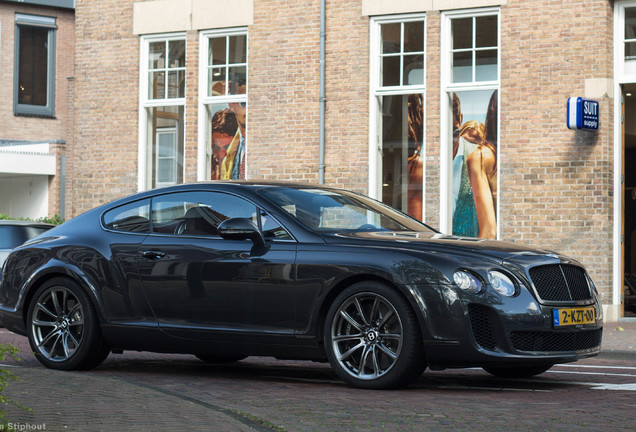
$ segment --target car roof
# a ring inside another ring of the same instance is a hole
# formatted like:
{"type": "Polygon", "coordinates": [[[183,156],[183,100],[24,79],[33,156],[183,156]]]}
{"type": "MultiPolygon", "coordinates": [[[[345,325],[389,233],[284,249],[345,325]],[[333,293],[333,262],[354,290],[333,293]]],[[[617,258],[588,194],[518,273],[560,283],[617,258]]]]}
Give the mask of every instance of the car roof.
{"type": "Polygon", "coordinates": [[[287,188],[308,188],[330,190],[343,190],[341,189],[327,186],[308,183],[285,181],[270,181],[248,180],[215,180],[211,181],[205,181],[186,183],[146,190],[132,195],[125,196],[103,205],[97,208],[102,211],[106,208],[116,207],[125,203],[145,198],[159,194],[179,192],[189,190],[206,190],[207,187],[212,187],[216,186],[227,191],[236,190],[256,190],[262,188],[274,188],[278,187],[287,188]]]}

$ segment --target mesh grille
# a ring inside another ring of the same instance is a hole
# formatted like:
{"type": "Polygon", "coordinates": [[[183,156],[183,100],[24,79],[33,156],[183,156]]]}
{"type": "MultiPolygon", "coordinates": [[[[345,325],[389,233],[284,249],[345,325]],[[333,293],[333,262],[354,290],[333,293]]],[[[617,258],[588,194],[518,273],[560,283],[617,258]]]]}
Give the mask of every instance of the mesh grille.
{"type": "Polygon", "coordinates": [[[496,340],[488,310],[485,308],[474,305],[469,305],[468,309],[470,321],[474,337],[478,345],[486,349],[493,350],[496,346],[496,340]]]}
{"type": "Polygon", "coordinates": [[[571,332],[540,332],[534,331],[530,332],[520,331],[511,333],[511,339],[514,349],[520,351],[545,352],[576,351],[590,349],[600,346],[602,334],[602,329],[591,330],[571,332]]]}
{"type": "Polygon", "coordinates": [[[529,270],[529,274],[540,298],[547,301],[572,301],[587,300],[592,298],[591,292],[585,275],[585,271],[579,266],[558,264],[534,267],[529,270]]]}

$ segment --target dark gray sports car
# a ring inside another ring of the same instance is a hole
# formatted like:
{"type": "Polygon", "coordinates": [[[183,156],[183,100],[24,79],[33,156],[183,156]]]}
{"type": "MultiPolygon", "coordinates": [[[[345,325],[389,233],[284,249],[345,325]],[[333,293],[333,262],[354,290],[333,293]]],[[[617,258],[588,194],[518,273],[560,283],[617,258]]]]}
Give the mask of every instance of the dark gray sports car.
{"type": "Polygon", "coordinates": [[[145,192],[96,208],[37,237],[11,253],[4,266],[0,286],[0,314],[7,329],[27,336],[38,359],[47,367],[65,370],[94,368],[112,351],[135,350],[193,354],[207,362],[235,361],[254,355],[293,359],[328,360],[339,377],[354,386],[366,388],[393,388],[407,385],[428,368],[480,366],[496,376],[515,377],[538,375],[557,363],[569,362],[599,354],[602,334],[602,311],[595,286],[581,263],[556,254],[499,242],[446,236],[381,203],[352,192],[308,185],[248,182],[211,182],[175,186],[145,192]]]}

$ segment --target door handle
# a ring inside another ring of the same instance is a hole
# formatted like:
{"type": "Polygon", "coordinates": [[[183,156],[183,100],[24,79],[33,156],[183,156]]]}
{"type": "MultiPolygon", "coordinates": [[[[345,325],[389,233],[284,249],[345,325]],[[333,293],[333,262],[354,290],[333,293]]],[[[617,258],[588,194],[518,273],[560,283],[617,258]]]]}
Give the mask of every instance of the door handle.
{"type": "Polygon", "coordinates": [[[142,251],[141,254],[144,258],[151,259],[159,259],[165,256],[166,254],[165,252],[153,250],[149,250],[145,251],[142,251]]]}

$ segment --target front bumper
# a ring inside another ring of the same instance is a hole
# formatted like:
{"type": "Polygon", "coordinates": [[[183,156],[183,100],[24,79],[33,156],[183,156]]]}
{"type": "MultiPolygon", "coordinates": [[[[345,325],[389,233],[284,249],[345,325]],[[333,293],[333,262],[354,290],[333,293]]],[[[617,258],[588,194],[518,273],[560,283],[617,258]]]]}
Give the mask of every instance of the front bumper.
{"type": "Polygon", "coordinates": [[[600,305],[596,299],[584,305],[577,304],[553,306],[541,304],[527,291],[516,297],[494,302],[458,301],[450,305],[444,326],[435,326],[441,331],[424,339],[424,344],[428,362],[431,367],[452,367],[493,366],[538,363],[564,363],[598,355],[601,351],[602,333],[603,326],[600,305]],[[553,310],[560,307],[579,307],[582,306],[594,307],[596,319],[592,323],[560,327],[554,325],[553,310]]]}

